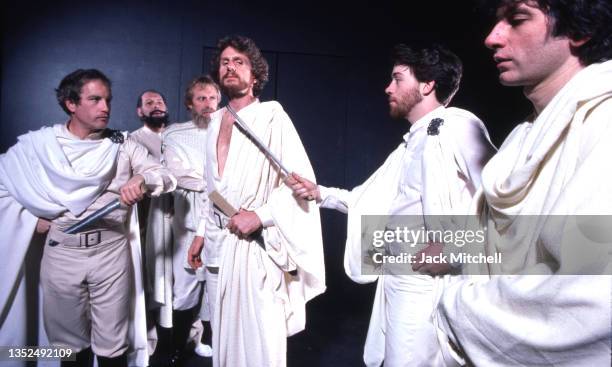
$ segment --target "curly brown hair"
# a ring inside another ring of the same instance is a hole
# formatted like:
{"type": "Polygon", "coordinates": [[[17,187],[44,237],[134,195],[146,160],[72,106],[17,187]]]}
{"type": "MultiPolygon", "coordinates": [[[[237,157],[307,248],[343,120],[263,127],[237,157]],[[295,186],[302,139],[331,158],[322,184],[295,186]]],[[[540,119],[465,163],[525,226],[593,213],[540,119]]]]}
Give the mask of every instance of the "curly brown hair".
{"type": "Polygon", "coordinates": [[[216,83],[220,83],[219,77],[220,59],[220,55],[227,47],[231,47],[235,49],[239,52],[247,56],[251,64],[251,71],[256,81],[256,82],[253,86],[253,93],[255,97],[259,96],[268,80],[268,63],[255,43],[250,38],[238,35],[234,35],[232,36],[227,36],[219,40],[217,44],[217,51],[211,61],[211,69],[210,74],[216,83]]]}

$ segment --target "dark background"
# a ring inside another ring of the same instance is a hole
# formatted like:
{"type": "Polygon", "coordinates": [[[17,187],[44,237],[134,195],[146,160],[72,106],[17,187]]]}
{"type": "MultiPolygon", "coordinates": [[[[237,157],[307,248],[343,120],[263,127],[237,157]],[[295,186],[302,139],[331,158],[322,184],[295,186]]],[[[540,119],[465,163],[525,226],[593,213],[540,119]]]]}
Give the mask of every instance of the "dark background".
{"type": "MultiPolygon", "coordinates": [[[[270,62],[270,81],[261,100],[277,99],[291,117],[309,154],[319,182],[324,185],[351,188],[364,181],[397,145],[408,128],[408,122],[390,120],[384,90],[390,79],[389,51],[397,42],[444,43],[465,62],[462,86],[451,105],[472,110],[486,123],[495,144],[499,145],[516,122],[528,114],[529,108],[519,89],[500,87],[490,53],[482,44],[490,25],[472,1],[360,1],[345,3],[326,2],[200,1],[193,0],[80,2],[59,0],[40,3],[33,1],[14,2],[2,12],[2,31],[0,105],[0,153],[14,144],[18,135],[42,126],[65,121],[67,117],[57,104],[53,92],[62,77],[77,68],[98,68],[113,80],[113,107],[110,127],[130,131],[142,126],[136,115],[136,99],[143,89],[154,88],[166,94],[172,122],[190,119],[182,101],[185,87],[192,78],[208,70],[210,55],[219,38],[228,34],[241,34],[253,38],[270,62]]],[[[322,210],[328,291],[309,303],[307,331],[289,339],[289,365],[360,365],[374,287],[354,284],[344,274],[342,265],[346,220],[342,214],[322,210]]]]}

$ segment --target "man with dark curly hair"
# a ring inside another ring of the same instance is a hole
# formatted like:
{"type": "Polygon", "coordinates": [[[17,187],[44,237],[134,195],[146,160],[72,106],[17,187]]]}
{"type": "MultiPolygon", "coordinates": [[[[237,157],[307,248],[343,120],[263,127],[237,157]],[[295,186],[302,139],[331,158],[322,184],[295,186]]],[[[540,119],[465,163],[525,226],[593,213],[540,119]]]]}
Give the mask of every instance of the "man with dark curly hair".
{"type": "MultiPolygon", "coordinates": [[[[490,141],[485,127],[478,117],[466,110],[447,106],[459,87],[462,71],[462,63],[456,55],[443,46],[412,47],[400,43],[393,49],[391,80],[385,91],[388,96],[391,117],[409,122],[411,130],[403,136],[404,140],[377,171],[366,182],[350,191],[317,185],[295,174],[287,181],[296,194],[304,199],[317,201],[324,208],[335,209],[348,214],[347,237],[345,253],[345,269],[349,277],[360,283],[377,281],[377,288],[364,353],[364,361],[367,366],[416,366],[441,366],[443,361],[435,330],[430,322],[438,290],[456,278],[446,274],[452,270],[448,261],[433,263],[404,264],[381,267],[380,276],[364,274],[362,247],[362,215],[386,214],[390,216],[383,225],[390,229],[402,227],[412,230],[423,228],[431,224],[427,217],[435,215],[467,214],[472,198],[480,184],[480,171],[495,150],[490,141]]],[[[395,255],[406,254],[421,260],[419,252],[441,250],[441,245],[422,243],[408,249],[396,247],[388,250],[395,255]]]]}
{"type": "Polygon", "coordinates": [[[478,197],[484,224],[488,227],[487,255],[502,255],[503,263],[466,269],[469,273],[486,275],[460,282],[446,289],[440,303],[437,321],[454,346],[456,359],[487,366],[611,366],[611,282],[612,196],[610,166],[612,150],[612,3],[608,0],[558,0],[518,1],[495,1],[496,21],[484,44],[492,50],[501,84],[520,87],[533,106],[533,114],[516,127],[482,172],[482,188],[478,197]]]}
{"type": "MultiPolygon", "coordinates": [[[[212,114],[208,129],[206,160],[207,191],[211,194],[218,194],[228,202],[227,206],[217,200],[206,217],[205,243],[194,243],[189,250],[189,260],[193,268],[205,266],[209,298],[212,298],[213,362],[215,366],[284,366],[286,362],[286,337],[303,330],[305,326],[305,303],[325,290],[321,229],[318,209],[315,205],[295,198],[283,182],[285,178],[276,164],[251,139],[236,123],[227,106],[212,114]],[[199,256],[204,246],[204,264],[199,256]],[[232,215],[230,206],[239,211],[232,215]]],[[[253,41],[243,36],[231,36],[219,41],[217,54],[213,61],[211,74],[229,99],[228,103],[258,138],[287,166],[301,172],[314,182],[314,174],[304,148],[290,119],[278,102],[260,102],[258,98],[268,78],[268,64],[253,41]]]]}

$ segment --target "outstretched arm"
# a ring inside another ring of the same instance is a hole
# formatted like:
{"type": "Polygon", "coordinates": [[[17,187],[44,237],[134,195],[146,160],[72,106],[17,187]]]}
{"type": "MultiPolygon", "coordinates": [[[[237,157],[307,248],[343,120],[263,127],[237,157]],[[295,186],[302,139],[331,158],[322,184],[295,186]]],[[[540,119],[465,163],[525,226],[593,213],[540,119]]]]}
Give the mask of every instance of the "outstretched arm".
{"type": "Polygon", "coordinates": [[[311,181],[293,172],[288,176],[286,177],[285,182],[287,186],[291,188],[295,196],[304,200],[313,201],[311,200],[316,200],[317,203],[321,203],[321,197],[319,189],[317,185],[311,181]]]}

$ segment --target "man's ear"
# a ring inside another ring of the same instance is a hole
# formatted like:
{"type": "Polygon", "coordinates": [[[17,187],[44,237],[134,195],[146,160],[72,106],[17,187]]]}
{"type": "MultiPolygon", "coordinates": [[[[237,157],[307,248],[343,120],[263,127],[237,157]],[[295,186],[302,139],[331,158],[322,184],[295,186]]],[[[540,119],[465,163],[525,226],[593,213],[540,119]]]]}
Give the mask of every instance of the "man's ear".
{"type": "Polygon", "coordinates": [[[421,85],[421,93],[425,96],[429,95],[430,94],[435,91],[435,81],[431,80],[433,81],[426,82],[422,82],[421,85]]]}
{"type": "Polygon", "coordinates": [[[570,47],[575,48],[580,47],[590,40],[592,38],[588,37],[584,37],[586,38],[578,39],[580,40],[569,39],[570,47]]]}
{"type": "Polygon", "coordinates": [[[72,113],[74,113],[76,110],[78,104],[73,102],[73,101],[67,99],[67,100],[64,101],[64,103],[67,109],[72,113]]]}
{"type": "Polygon", "coordinates": [[[138,107],[137,109],[137,113],[138,117],[143,117],[143,115],[142,108],[138,107]]]}

